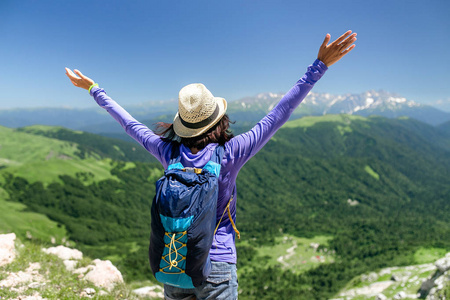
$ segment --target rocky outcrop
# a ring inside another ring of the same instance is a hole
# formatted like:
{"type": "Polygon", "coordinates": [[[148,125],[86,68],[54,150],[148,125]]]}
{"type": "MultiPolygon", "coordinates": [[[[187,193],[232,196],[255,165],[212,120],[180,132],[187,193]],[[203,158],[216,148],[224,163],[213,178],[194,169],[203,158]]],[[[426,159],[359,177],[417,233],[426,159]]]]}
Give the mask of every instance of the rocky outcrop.
{"type": "MultiPolygon", "coordinates": [[[[62,259],[67,270],[80,275],[79,277],[91,282],[96,286],[111,291],[117,283],[123,283],[123,278],[121,272],[108,260],[104,261],[97,259],[94,260],[91,265],[82,268],[74,269],[77,264],[77,260],[81,260],[83,256],[79,250],[68,248],[62,245],[41,250],[46,253],[55,255],[62,259]]],[[[90,295],[87,292],[85,294],[90,295]]]]}
{"type": "MultiPolygon", "coordinates": [[[[124,284],[121,272],[108,260],[105,261],[98,259],[93,260],[88,266],[80,268],[76,268],[83,256],[79,250],[68,248],[64,246],[56,246],[58,247],[45,248],[41,249],[42,252],[56,256],[62,260],[67,270],[74,274],[74,280],[84,280],[93,284],[96,288],[87,287],[78,292],[77,297],[82,298],[91,298],[110,294],[117,284],[124,284]]],[[[52,286],[52,282],[48,274],[48,266],[41,268],[41,263],[44,265],[49,262],[44,260],[42,262],[29,262],[27,269],[16,272],[10,272],[2,271],[0,283],[0,289],[5,289],[11,292],[13,296],[7,299],[20,300],[43,300],[39,292],[45,291],[47,289],[53,290],[61,288],[61,283],[57,282],[57,286],[52,286]],[[30,294],[30,290],[35,290],[36,292],[30,294]]],[[[12,232],[11,234],[0,234],[0,267],[14,262],[16,255],[15,243],[16,237],[12,232]]],[[[135,299],[140,295],[162,299],[161,287],[156,286],[154,287],[147,287],[146,290],[141,289],[134,293],[135,296],[129,299],[135,299]]],[[[123,291],[132,292],[125,285],[120,285],[118,291],[123,291]]],[[[22,259],[21,250],[17,251],[22,259]]]]}
{"type": "Polygon", "coordinates": [[[373,272],[361,275],[356,281],[362,286],[341,291],[335,300],[366,299],[386,300],[389,299],[414,299],[441,300],[446,298],[442,294],[446,286],[450,285],[450,252],[445,257],[438,260],[434,263],[403,267],[394,267],[382,269],[377,273],[373,272]],[[385,278],[390,278],[390,280],[385,280],[385,278]],[[428,274],[428,278],[424,279],[428,274]]]}
{"type": "Polygon", "coordinates": [[[7,278],[1,281],[0,282],[0,287],[4,287],[8,288],[12,291],[16,292],[21,293],[25,291],[30,288],[35,288],[45,284],[45,280],[43,276],[39,272],[41,265],[38,263],[30,263],[28,268],[24,271],[20,271],[15,273],[13,272],[7,272],[7,278]]]}
{"type": "Polygon", "coordinates": [[[83,256],[82,252],[76,249],[67,248],[67,247],[60,245],[61,246],[47,248],[43,248],[42,251],[48,254],[52,254],[55,255],[61,259],[62,259],[65,266],[68,271],[74,271],[76,266],[78,262],[78,260],[81,260],[83,256]]]}
{"type": "Polygon", "coordinates": [[[446,283],[450,282],[450,253],[447,253],[445,257],[440,259],[435,262],[436,269],[437,269],[435,273],[424,281],[421,286],[419,292],[420,298],[425,299],[431,299],[429,300],[439,299],[437,295],[444,287],[446,283]]]}

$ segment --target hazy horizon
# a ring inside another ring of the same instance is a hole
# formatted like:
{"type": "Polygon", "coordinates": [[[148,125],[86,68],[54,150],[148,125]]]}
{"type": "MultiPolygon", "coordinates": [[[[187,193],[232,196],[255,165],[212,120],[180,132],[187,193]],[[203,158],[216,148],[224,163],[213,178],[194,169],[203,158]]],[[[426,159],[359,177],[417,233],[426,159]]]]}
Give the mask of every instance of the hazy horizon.
{"type": "MultiPolygon", "coordinates": [[[[44,109],[65,109],[86,110],[97,109],[98,105],[93,101],[89,102],[83,101],[84,106],[58,105],[50,106],[52,105],[42,106],[32,106],[20,107],[0,108],[0,111],[25,110],[44,109]]],[[[149,100],[137,103],[130,103],[122,105],[126,108],[133,108],[142,107],[148,105],[160,104],[166,101],[174,104],[178,101],[175,97],[171,99],[163,99],[149,100]]],[[[450,112],[450,103],[442,103],[440,107],[439,104],[434,104],[422,103],[414,101],[421,104],[428,105],[445,112],[450,112]]],[[[252,95],[248,95],[237,99],[226,99],[230,103],[235,101],[239,101],[248,97],[255,97],[260,94],[267,94],[271,93],[276,94],[285,93],[283,92],[275,92],[267,91],[252,95]]],[[[390,94],[400,97],[404,96],[397,93],[384,90],[376,90],[376,92],[386,92],[390,94]]],[[[309,93],[324,94],[329,94],[333,96],[344,95],[344,94],[318,93],[313,91],[309,93]]],[[[368,92],[375,91],[373,90],[369,90],[361,93],[345,93],[347,94],[356,95],[368,92]]],[[[409,99],[405,97],[409,101],[414,99],[409,99]]]]}

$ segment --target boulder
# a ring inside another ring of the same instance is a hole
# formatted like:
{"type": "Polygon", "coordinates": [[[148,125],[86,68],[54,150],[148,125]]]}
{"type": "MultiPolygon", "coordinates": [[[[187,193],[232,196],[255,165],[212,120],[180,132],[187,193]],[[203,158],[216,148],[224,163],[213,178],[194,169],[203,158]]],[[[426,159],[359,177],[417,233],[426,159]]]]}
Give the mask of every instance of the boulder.
{"type": "Polygon", "coordinates": [[[96,292],[95,289],[91,288],[86,288],[80,293],[80,297],[83,298],[83,297],[92,298],[94,297],[96,292]]]}
{"type": "Polygon", "coordinates": [[[141,297],[148,297],[152,299],[156,298],[157,299],[164,299],[164,295],[162,291],[162,287],[158,286],[146,286],[148,287],[144,287],[137,289],[133,290],[133,294],[134,293],[141,297]]]}
{"type": "Polygon", "coordinates": [[[78,260],[82,259],[83,255],[82,252],[76,249],[67,248],[67,247],[60,245],[61,246],[46,248],[48,249],[44,248],[41,250],[48,254],[53,254],[64,260],[70,260],[75,259],[73,260],[78,260]]]}
{"type": "Polygon", "coordinates": [[[444,273],[450,269],[450,252],[446,254],[446,256],[440,259],[435,262],[435,266],[437,267],[440,272],[444,273]]]}
{"type": "Polygon", "coordinates": [[[9,234],[1,234],[0,237],[0,267],[8,264],[12,262],[15,258],[15,242],[16,236],[13,232],[9,234]]]}
{"type": "Polygon", "coordinates": [[[398,293],[392,298],[395,300],[405,299],[406,297],[406,293],[403,291],[402,291],[398,293]]]}
{"type": "Polygon", "coordinates": [[[377,295],[375,299],[376,300],[387,300],[387,298],[383,293],[382,295],[381,293],[377,295]]]}
{"type": "Polygon", "coordinates": [[[122,275],[118,269],[108,260],[104,261],[96,259],[92,262],[96,265],[84,276],[84,279],[92,282],[95,286],[104,288],[109,291],[111,291],[117,283],[123,283],[123,279],[122,275]]]}
{"type": "Polygon", "coordinates": [[[78,262],[79,261],[73,260],[64,260],[63,262],[66,268],[66,270],[70,271],[74,271],[76,266],[78,262]]]}

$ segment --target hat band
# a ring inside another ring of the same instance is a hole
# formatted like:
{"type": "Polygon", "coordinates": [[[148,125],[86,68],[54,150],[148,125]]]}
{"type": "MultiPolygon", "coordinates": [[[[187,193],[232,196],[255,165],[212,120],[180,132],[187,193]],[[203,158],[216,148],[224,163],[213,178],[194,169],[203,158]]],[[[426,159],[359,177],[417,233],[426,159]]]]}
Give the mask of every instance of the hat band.
{"type": "Polygon", "coordinates": [[[192,129],[198,129],[206,126],[209,124],[218,116],[219,112],[219,107],[217,104],[214,112],[207,118],[199,122],[195,123],[191,123],[187,122],[182,119],[181,115],[179,115],[181,123],[186,127],[192,129]]]}

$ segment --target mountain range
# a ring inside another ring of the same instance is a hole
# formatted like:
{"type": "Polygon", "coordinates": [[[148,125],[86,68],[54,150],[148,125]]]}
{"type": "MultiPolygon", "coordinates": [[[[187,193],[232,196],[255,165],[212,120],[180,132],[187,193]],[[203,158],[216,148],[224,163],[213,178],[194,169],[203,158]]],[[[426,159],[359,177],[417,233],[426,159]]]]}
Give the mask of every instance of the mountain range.
{"type": "MultiPolygon", "coordinates": [[[[391,118],[395,118],[403,116],[410,117],[435,126],[450,120],[450,113],[442,111],[431,106],[421,104],[392,93],[382,91],[369,91],[359,94],[332,95],[327,93],[320,93],[310,92],[303,102],[295,111],[290,119],[295,119],[304,116],[312,115],[317,116],[331,114],[345,114],[366,116],[375,115],[391,118]]],[[[262,93],[252,97],[247,97],[230,103],[229,110],[232,116],[249,115],[254,116],[258,119],[263,116],[275,106],[285,94],[266,93],[262,93]]]]}
{"type": "MultiPolygon", "coordinates": [[[[428,105],[423,105],[395,94],[384,91],[368,91],[360,94],[333,95],[326,93],[310,93],[292,115],[291,120],[307,116],[315,116],[331,114],[345,114],[366,116],[375,115],[393,118],[404,116],[410,117],[431,125],[437,126],[450,121],[450,114],[428,105]]],[[[90,109],[50,108],[18,109],[0,110],[0,125],[13,128],[33,125],[37,124],[55,126],[61,126],[72,129],[108,135],[116,135],[123,131],[102,109],[95,107],[90,109]]],[[[280,93],[261,93],[257,95],[229,102],[228,113],[232,119],[247,128],[258,121],[277,104],[284,94],[280,93]]],[[[177,109],[177,100],[172,99],[165,101],[151,102],[125,107],[135,118],[151,126],[160,121],[171,122],[177,109]]]]}

